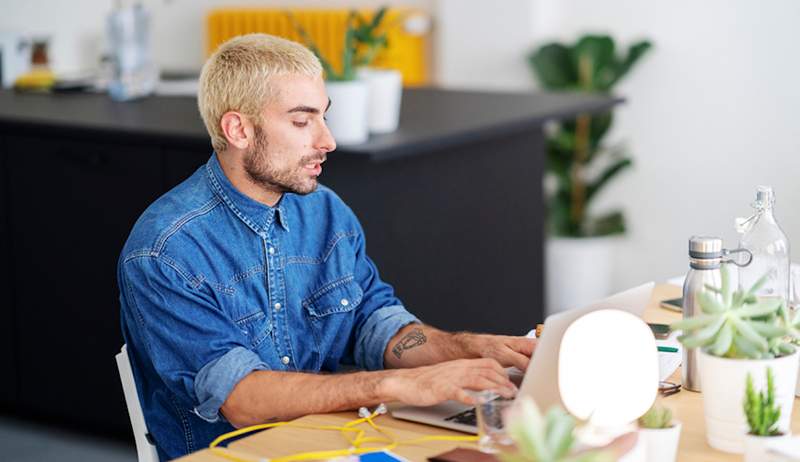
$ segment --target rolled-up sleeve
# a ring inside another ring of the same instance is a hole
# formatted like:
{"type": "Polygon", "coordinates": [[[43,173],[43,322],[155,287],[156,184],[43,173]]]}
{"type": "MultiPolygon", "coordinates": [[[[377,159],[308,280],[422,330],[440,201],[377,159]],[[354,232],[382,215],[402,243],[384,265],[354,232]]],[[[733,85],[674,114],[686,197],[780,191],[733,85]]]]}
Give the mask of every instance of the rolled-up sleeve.
{"type": "Polygon", "coordinates": [[[355,353],[356,363],[367,370],[379,370],[384,368],[384,354],[390,340],[400,329],[409,324],[421,322],[401,305],[396,305],[377,309],[373,311],[359,331],[355,346],[355,353]]]}
{"type": "Polygon", "coordinates": [[[379,370],[384,368],[384,354],[390,340],[400,329],[409,324],[421,322],[418,318],[406,310],[401,301],[395,295],[392,286],[381,280],[377,268],[366,252],[366,244],[363,231],[358,221],[354,218],[358,232],[355,242],[356,250],[355,277],[364,292],[361,304],[357,309],[354,335],[355,339],[352,353],[355,364],[359,367],[369,370],[379,370]]]}
{"type": "Polygon", "coordinates": [[[250,348],[246,336],[231,319],[222,312],[211,295],[200,291],[182,269],[172,262],[162,260],[157,257],[148,256],[130,259],[123,264],[122,271],[126,302],[123,311],[131,326],[126,339],[133,354],[149,362],[169,390],[191,410],[206,421],[215,422],[220,418],[219,410],[237,383],[254,370],[269,369],[268,365],[250,348]]]}

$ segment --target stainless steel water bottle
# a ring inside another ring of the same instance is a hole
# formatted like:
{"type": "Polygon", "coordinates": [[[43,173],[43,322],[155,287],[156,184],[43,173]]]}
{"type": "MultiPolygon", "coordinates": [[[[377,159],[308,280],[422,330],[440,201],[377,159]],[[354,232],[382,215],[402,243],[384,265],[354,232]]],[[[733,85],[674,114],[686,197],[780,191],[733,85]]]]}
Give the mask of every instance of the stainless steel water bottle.
{"type": "MultiPolygon", "coordinates": [[[[690,268],[686,276],[683,288],[683,318],[693,317],[701,311],[696,295],[703,290],[706,284],[715,287],[721,287],[721,277],[720,266],[723,254],[722,239],[708,236],[692,236],[689,241],[689,256],[690,268]]],[[[684,349],[682,363],[682,387],[689,390],[699,392],[701,388],[696,349],[684,349]]]]}

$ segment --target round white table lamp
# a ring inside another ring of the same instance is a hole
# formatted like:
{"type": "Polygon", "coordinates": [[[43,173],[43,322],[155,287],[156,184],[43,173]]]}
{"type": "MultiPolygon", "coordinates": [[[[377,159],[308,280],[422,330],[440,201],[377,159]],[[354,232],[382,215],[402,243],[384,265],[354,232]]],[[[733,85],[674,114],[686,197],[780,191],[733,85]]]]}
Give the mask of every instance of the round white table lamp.
{"type": "Polygon", "coordinates": [[[563,404],[572,415],[597,427],[614,428],[629,424],[645,413],[652,405],[658,392],[659,366],[657,347],[652,332],[647,324],[637,317],[625,311],[608,309],[595,311],[580,317],[568,327],[562,339],[559,355],[558,381],[560,394],[563,404]]]}

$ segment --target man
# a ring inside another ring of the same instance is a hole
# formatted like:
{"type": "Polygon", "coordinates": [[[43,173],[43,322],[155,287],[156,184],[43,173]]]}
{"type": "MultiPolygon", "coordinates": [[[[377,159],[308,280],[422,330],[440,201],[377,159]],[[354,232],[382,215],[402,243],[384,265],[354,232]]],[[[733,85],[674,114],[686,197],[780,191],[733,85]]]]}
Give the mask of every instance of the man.
{"type": "Polygon", "coordinates": [[[403,307],[365,252],[365,235],[355,215],[331,190],[317,184],[324,163],[336,146],[323,118],[329,104],[319,62],[311,52],[297,43],[262,34],[237,37],[221,46],[203,67],[198,94],[199,108],[215,150],[207,164],[150,206],[138,220],[123,250],[118,266],[123,330],[147,424],[162,459],[174,458],[206,446],[213,438],[236,427],[393,401],[426,406],[450,399],[473,402],[468,390],[495,389],[508,396],[515,391],[502,367],[511,365],[526,369],[535,341],[516,337],[445,333],[423,324],[403,307]],[[342,374],[318,374],[336,371],[344,363],[367,371],[342,374]]]}

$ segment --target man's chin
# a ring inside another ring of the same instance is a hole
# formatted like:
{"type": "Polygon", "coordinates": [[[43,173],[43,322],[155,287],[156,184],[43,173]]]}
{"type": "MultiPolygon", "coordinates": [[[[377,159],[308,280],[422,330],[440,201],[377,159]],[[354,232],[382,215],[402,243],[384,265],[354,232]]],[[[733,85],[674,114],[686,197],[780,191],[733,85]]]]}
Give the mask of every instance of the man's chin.
{"type": "Polygon", "coordinates": [[[300,187],[295,187],[290,189],[289,191],[299,195],[307,195],[315,192],[318,186],[318,181],[315,179],[310,182],[300,187]]]}

